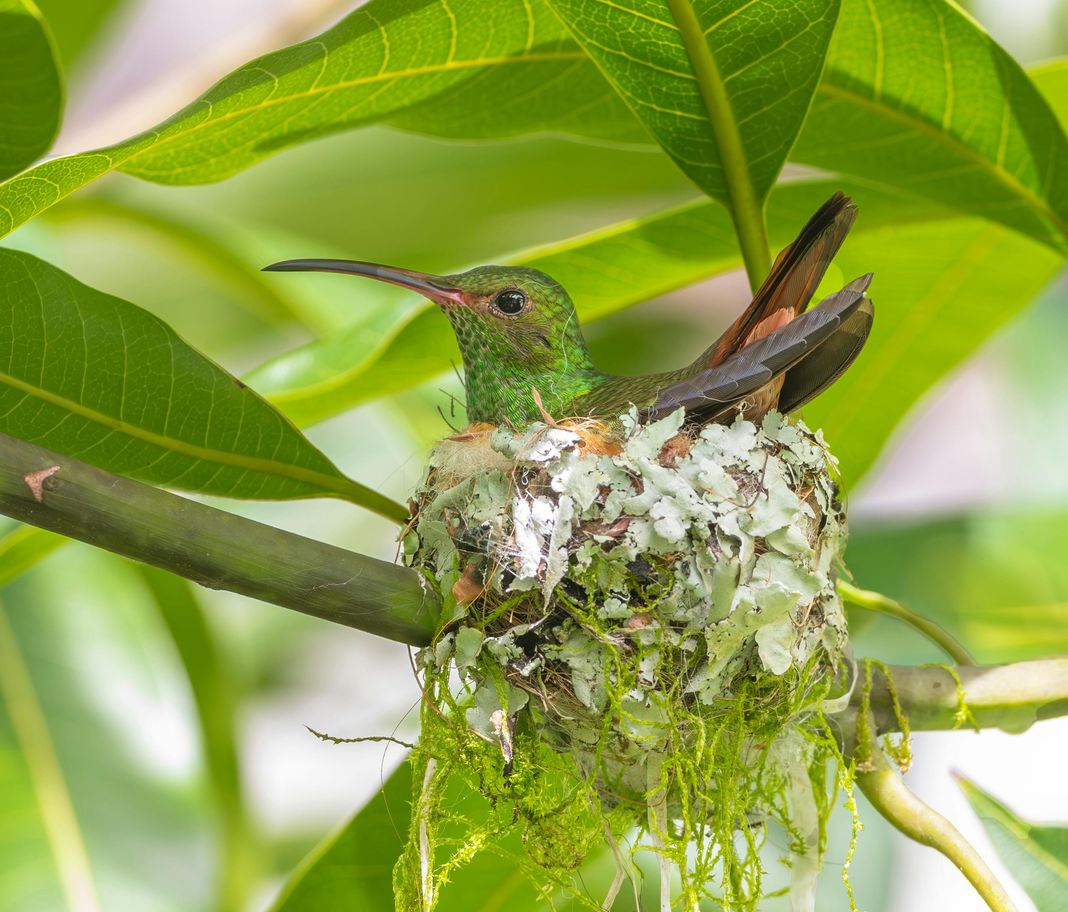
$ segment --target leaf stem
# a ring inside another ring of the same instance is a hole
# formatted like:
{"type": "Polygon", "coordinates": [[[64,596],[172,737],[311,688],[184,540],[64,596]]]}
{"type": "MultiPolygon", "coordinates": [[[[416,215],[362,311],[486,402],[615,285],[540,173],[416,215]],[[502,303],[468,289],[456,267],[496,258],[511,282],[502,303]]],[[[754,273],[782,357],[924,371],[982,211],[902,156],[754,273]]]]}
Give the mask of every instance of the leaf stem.
{"type": "Polygon", "coordinates": [[[750,175],[741,137],[727,90],[692,4],[689,0],[666,0],[694,70],[699,92],[703,100],[719,154],[730,201],[730,210],[751,287],[755,291],[770,271],[771,262],[763,203],[757,196],[750,175]]]}
{"type": "Polygon", "coordinates": [[[957,664],[963,666],[974,666],[978,664],[965,647],[941,626],[882,594],[868,590],[863,590],[847,582],[839,580],[837,586],[839,594],[845,603],[860,609],[893,617],[907,624],[941,648],[957,664]]]}

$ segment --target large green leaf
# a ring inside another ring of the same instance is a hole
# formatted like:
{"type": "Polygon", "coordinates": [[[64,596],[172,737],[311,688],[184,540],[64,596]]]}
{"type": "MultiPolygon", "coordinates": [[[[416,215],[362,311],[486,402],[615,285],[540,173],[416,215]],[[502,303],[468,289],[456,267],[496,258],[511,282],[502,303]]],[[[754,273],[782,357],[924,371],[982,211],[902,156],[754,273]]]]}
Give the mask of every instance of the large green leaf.
{"type": "Polygon", "coordinates": [[[791,158],[915,193],[1010,226],[1064,251],[1068,248],[1068,141],[1049,105],[1011,56],[954,4],[937,0],[845,0],[827,60],[827,67],[810,114],[791,158]]]}
{"type": "Polygon", "coordinates": [[[870,293],[875,305],[875,322],[865,349],[843,377],[805,409],[811,423],[822,427],[840,462],[845,481],[853,483],[869,469],[898,422],[925,392],[967,358],[1000,327],[1027,307],[1063,264],[1061,258],[1050,249],[1002,227],[973,219],[882,228],[859,233],[845,246],[836,261],[847,276],[874,270],[875,276],[870,293]]]}
{"type": "Polygon", "coordinates": [[[158,319],[129,303],[94,290],[28,254],[6,249],[0,255],[0,431],[115,471],[158,484],[223,496],[280,499],[327,495],[345,498],[393,518],[402,518],[403,508],[344,476],[279,413],[243,384],[191,348],[158,319]]]}
{"type": "MultiPolygon", "coordinates": [[[[259,368],[248,379],[301,425],[316,422],[358,403],[412,386],[461,363],[448,322],[421,297],[401,294],[373,283],[359,283],[352,292],[361,296],[364,318],[345,330],[287,354],[259,368]]],[[[511,262],[543,269],[569,289],[583,323],[608,315],[645,300],[739,266],[739,255],[728,215],[720,206],[703,200],[680,208],[641,219],[629,220],[516,257],[511,262]]],[[[856,231],[860,233],[878,226],[940,216],[932,207],[832,181],[784,184],[773,194],[769,224],[774,243],[786,244],[813,211],[839,187],[856,196],[862,210],[856,231]]],[[[857,274],[879,269],[877,263],[867,263],[857,274]]],[[[309,281],[305,278],[279,277],[278,281],[309,281]]],[[[709,343],[715,336],[716,326],[708,328],[709,343]]]]}
{"type": "Polygon", "coordinates": [[[974,783],[963,777],[958,777],[959,784],[986,829],[1002,860],[1033,901],[1038,912],[1062,912],[1068,892],[1068,826],[1040,826],[1026,822],[974,783]]]}
{"type": "Polygon", "coordinates": [[[507,136],[538,129],[569,129],[590,137],[631,140],[643,135],[631,117],[619,114],[621,103],[606,92],[602,80],[550,10],[539,2],[459,0],[428,4],[422,0],[374,0],[316,38],[255,60],[233,72],[200,98],[155,129],[107,148],[49,161],[0,187],[0,234],[4,234],[85,184],[116,168],[153,181],[174,184],[200,183],[224,178],[289,145],[386,118],[423,104],[427,107],[403,119],[402,124],[450,134],[460,133],[467,117],[472,124],[472,136],[507,136]],[[478,109],[440,117],[430,105],[449,92],[477,79],[478,88],[464,97],[487,103],[478,109]],[[561,112],[573,109],[575,96],[583,98],[581,109],[561,119],[561,112]]]}
{"type": "Polygon", "coordinates": [[[748,203],[758,208],[770,190],[801,127],[820,75],[838,11],[838,0],[655,0],[631,0],[627,3],[611,3],[600,0],[548,0],[578,40],[662,147],[702,190],[737,211],[748,203]]]}
{"type": "Polygon", "coordinates": [[[58,131],[63,99],[62,80],[48,31],[36,7],[28,0],[0,0],[0,178],[5,178],[21,170],[46,152],[58,131]]]}

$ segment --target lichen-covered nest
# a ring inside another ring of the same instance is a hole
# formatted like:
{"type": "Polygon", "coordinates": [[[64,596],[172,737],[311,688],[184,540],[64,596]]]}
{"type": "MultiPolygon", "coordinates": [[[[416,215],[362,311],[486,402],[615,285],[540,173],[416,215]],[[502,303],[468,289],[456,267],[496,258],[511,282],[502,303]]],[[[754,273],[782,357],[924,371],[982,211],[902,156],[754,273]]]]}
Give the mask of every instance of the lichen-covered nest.
{"type": "MultiPolygon", "coordinates": [[[[713,894],[730,906],[747,907],[760,893],[758,824],[769,817],[785,825],[797,858],[819,854],[828,801],[817,786],[834,751],[820,713],[846,644],[845,622],[833,574],[845,523],[829,452],[820,434],[772,412],[757,426],[745,419],[688,430],[682,412],[643,427],[632,413],[613,434],[593,423],[540,424],[520,430],[476,427],[437,446],[416,497],[417,515],[405,539],[406,561],[431,576],[447,601],[443,632],[422,658],[436,721],[424,735],[424,750],[436,756],[463,754],[461,727],[500,768],[499,795],[519,787],[512,768],[543,762],[546,747],[570,763],[576,785],[570,800],[602,816],[621,813],[616,829],[643,828],[655,850],[678,866],[686,901],[713,894]],[[744,823],[750,850],[739,854],[732,833],[744,823]],[[449,719],[451,745],[441,735],[449,719]]],[[[536,858],[546,868],[573,866],[577,859],[544,857],[536,858]]],[[[528,845],[538,844],[536,815],[527,815],[528,845]]],[[[479,785],[488,794],[485,764],[479,785]]]]}

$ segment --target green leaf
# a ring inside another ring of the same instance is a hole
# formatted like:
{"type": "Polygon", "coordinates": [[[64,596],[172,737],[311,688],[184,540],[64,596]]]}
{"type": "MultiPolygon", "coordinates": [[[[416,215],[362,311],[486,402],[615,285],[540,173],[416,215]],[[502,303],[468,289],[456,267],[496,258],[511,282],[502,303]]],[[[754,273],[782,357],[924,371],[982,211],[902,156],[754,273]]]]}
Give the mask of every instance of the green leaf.
{"type": "Polygon", "coordinates": [[[1068,826],[1038,826],[1024,821],[973,782],[958,774],[958,782],[986,830],[1003,862],[1034,902],[1038,912],[1062,912],[1068,892],[1068,826]]]}
{"type": "Polygon", "coordinates": [[[852,485],[870,468],[894,428],[922,395],[969,356],[999,328],[1028,306],[1061,265],[1061,258],[1046,247],[996,225],[971,219],[883,228],[855,233],[835,260],[846,276],[874,270],[875,276],[870,292],[877,313],[871,334],[862,354],[843,376],[804,410],[808,422],[824,429],[848,485],[852,485]]]}
{"type": "MultiPolygon", "coordinates": [[[[274,360],[253,372],[248,380],[301,425],[316,423],[358,403],[414,386],[461,363],[449,323],[423,299],[366,283],[360,285],[362,321],[274,360]]],[[[540,268],[561,282],[571,293],[584,324],[656,296],[739,266],[739,256],[729,217],[718,204],[700,200],[677,209],[619,223],[512,258],[508,262],[540,268]]],[[[816,208],[837,189],[845,189],[857,198],[862,213],[855,230],[860,233],[880,225],[945,215],[930,206],[831,181],[786,184],[775,191],[770,209],[770,228],[775,244],[787,244],[816,208]]],[[[857,274],[879,269],[877,260],[858,269],[857,274]]],[[[715,336],[716,327],[708,326],[709,343],[715,336]]],[[[303,281],[307,278],[287,277],[278,281],[303,281]]]]}
{"type": "Polygon", "coordinates": [[[5,178],[25,168],[48,150],[58,130],[63,103],[62,80],[48,31],[40,14],[29,0],[0,0],[0,178],[5,178]]]}
{"type": "MultiPolygon", "coordinates": [[[[270,912],[318,912],[326,908],[393,909],[392,869],[405,844],[409,828],[412,779],[410,762],[404,761],[371,800],[340,829],[323,840],[294,871],[270,912]]],[[[435,906],[438,912],[532,912],[548,908],[517,859],[524,850],[518,828],[502,840],[493,840],[471,860],[454,869],[435,906]]],[[[456,778],[447,784],[444,806],[448,815],[442,840],[462,841],[466,822],[485,818],[486,799],[456,778]]],[[[606,852],[594,852],[583,867],[582,884],[590,891],[602,889],[604,863],[606,852]]]]}
{"type": "Polygon", "coordinates": [[[951,3],[928,0],[844,0],[820,89],[791,158],[917,194],[1012,227],[1064,252],[1068,247],[1068,141],[1053,112],[1019,65],[966,14],[951,3]]]}
{"type": "Polygon", "coordinates": [[[33,526],[18,525],[0,536],[0,587],[4,586],[34,566],[70,540],[63,536],[33,526]]]}
{"type": "Polygon", "coordinates": [[[763,204],[800,130],[816,88],[838,12],[839,0],[767,0],[757,3],[734,0],[635,0],[623,4],[598,0],[548,0],[578,40],[664,150],[700,188],[732,211],[752,284],[756,287],[770,266],[762,214],[763,204]]]}
{"type": "Polygon", "coordinates": [[[412,787],[411,765],[405,760],[369,802],[342,827],[322,840],[291,874],[270,912],[317,912],[327,908],[376,909],[393,909],[392,869],[403,849],[408,828],[412,787]]]}
{"type": "MultiPolygon", "coordinates": [[[[427,4],[424,0],[374,0],[316,38],[267,55],[239,68],[198,99],[155,129],[112,146],[50,161],[0,186],[0,235],[5,234],[83,185],[116,168],[146,179],[174,185],[218,181],[285,147],[331,133],[383,120],[423,104],[427,130],[459,135],[428,112],[452,90],[477,81],[467,98],[482,98],[482,89],[492,85],[484,106],[471,114],[474,135],[509,136],[557,124],[557,113],[574,107],[574,96],[590,79],[596,88],[584,105],[598,98],[608,100],[602,80],[550,10],[540,2],[461,0],[427,4]]],[[[599,110],[577,110],[564,121],[584,136],[630,140],[640,137],[632,119],[613,114],[620,103],[611,101],[599,110]]],[[[419,126],[419,111],[400,121],[407,127],[419,126]]]]}
{"type": "Polygon", "coordinates": [[[3,249],[0,260],[0,431],[144,481],[209,494],[244,498],[285,499],[325,495],[341,497],[400,521],[407,513],[401,506],[345,477],[282,416],[250,389],[188,346],[161,321],[129,303],[86,287],[61,271],[25,253],[3,249]]]}

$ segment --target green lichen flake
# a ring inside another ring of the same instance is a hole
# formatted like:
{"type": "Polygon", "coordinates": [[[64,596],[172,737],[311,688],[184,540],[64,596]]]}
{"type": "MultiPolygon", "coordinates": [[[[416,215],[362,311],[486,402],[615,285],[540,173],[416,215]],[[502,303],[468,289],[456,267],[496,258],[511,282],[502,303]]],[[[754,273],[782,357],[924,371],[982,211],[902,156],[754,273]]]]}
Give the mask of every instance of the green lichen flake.
{"type": "Polygon", "coordinates": [[[597,426],[546,426],[468,432],[438,446],[416,498],[420,510],[404,544],[407,560],[433,578],[447,601],[446,630],[419,658],[425,685],[424,729],[417,760],[424,772],[413,813],[412,842],[397,868],[397,909],[430,909],[450,872],[484,845],[496,845],[509,830],[521,829],[525,850],[518,859],[547,895],[562,887],[591,908],[603,908],[581,890],[573,871],[591,849],[608,841],[623,872],[633,874],[632,853],[654,850],[678,877],[672,908],[691,909],[708,897],[731,909],[753,909],[765,890],[761,852],[771,820],[786,829],[795,909],[808,908],[839,776],[827,774],[840,758],[824,719],[839,682],[847,631],[833,572],[846,525],[830,455],[820,434],[772,412],[757,426],[743,419],[690,431],[681,412],[644,426],[633,413],[621,419],[622,433],[607,437],[597,426]],[[459,778],[486,797],[487,814],[442,837],[439,800],[446,782],[459,778]]]}

